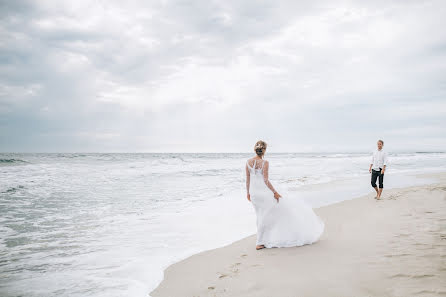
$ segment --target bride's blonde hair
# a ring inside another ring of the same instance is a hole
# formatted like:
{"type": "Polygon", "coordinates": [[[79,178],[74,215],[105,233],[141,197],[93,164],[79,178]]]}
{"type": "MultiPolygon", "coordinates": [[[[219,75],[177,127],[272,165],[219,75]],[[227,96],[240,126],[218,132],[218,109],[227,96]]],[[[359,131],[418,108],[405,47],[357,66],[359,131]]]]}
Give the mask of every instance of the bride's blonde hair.
{"type": "Polygon", "coordinates": [[[254,150],[259,157],[263,157],[263,156],[265,153],[267,147],[267,143],[265,141],[261,140],[257,141],[254,147],[254,150]]]}

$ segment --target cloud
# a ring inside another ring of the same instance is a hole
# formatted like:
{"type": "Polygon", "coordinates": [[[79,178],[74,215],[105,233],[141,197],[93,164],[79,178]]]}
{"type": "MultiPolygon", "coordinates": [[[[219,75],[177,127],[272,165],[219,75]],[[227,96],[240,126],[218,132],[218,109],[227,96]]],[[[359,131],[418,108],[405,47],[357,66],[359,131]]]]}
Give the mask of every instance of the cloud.
{"type": "Polygon", "coordinates": [[[296,151],[365,150],[374,144],[376,138],[390,138],[385,142],[397,150],[446,150],[445,116],[446,74],[446,58],[445,5],[443,1],[317,1],[286,1],[276,5],[269,1],[109,1],[105,2],[87,1],[66,2],[54,1],[0,1],[0,151],[245,151],[258,137],[267,140],[275,151],[296,151]],[[414,144],[413,137],[422,140],[414,144]]]}

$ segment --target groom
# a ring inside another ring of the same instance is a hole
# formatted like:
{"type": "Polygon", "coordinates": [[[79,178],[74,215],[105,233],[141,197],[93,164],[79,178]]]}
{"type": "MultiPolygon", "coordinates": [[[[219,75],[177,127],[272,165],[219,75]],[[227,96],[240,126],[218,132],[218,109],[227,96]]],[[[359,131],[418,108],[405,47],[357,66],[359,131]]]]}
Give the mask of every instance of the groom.
{"type": "Polygon", "coordinates": [[[383,148],[384,143],[383,140],[378,140],[377,145],[377,150],[374,151],[371,159],[371,163],[369,169],[370,174],[371,172],[371,185],[375,190],[377,195],[376,195],[375,199],[380,199],[383,189],[383,183],[384,173],[386,169],[387,161],[387,152],[384,151],[383,148]],[[379,188],[377,187],[376,182],[379,177],[379,188]]]}

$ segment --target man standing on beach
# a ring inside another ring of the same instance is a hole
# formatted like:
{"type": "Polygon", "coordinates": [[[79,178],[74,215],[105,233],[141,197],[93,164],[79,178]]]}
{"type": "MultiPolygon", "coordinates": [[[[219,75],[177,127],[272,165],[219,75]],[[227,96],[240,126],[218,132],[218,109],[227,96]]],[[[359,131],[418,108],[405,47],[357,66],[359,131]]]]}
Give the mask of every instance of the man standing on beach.
{"type": "Polygon", "coordinates": [[[369,169],[370,174],[371,172],[371,185],[375,190],[377,195],[376,195],[375,199],[380,199],[383,189],[383,183],[384,173],[386,169],[387,161],[387,152],[384,151],[383,148],[384,143],[383,140],[378,140],[377,145],[377,150],[374,151],[371,159],[371,163],[369,169]],[[379,178],[379,189],[376,184],[377,178],[379,178]]]}

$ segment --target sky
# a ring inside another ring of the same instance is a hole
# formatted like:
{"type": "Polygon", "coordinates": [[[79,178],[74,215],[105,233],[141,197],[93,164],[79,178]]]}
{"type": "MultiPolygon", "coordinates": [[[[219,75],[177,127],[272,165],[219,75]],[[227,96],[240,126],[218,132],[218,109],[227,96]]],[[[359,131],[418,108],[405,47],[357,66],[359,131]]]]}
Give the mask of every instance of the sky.
{"type": "Polygon", "coordinates": [[[194,1],[0,1],[0,152],[252,152],[255,142],[260,139],[268,142],[268,152],[359,152],[374,149],[377,139],[383,139],[388,151],[446,151],[446,17],[446,1],[380,1],[231,1],[198,0],[194,1]]]}

